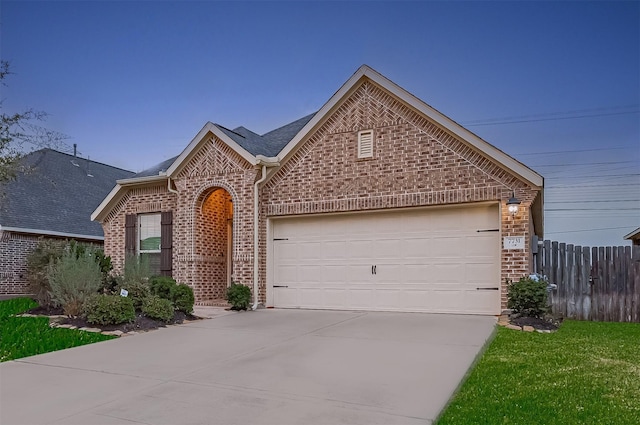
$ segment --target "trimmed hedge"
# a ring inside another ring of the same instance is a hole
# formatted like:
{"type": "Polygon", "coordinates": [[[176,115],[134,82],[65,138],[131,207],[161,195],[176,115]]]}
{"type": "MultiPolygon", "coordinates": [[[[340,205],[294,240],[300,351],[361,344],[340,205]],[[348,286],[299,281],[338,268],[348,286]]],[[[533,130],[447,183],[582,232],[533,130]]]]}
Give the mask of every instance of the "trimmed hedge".
{"type": "Polygon", "coordinates": [[[129,323],[135,321],[135,310],[132,298],[115,295],[99,295],[90,298],[85,304],[84,311],[88,322],[93,324],[104,325],[114,325],[124,323],[129,323]]]}
{"type": "Polygon", "coordinates": [[[143,301],[142,308],[142,312],[148,317],[152,319],[160,320],[166,323],[172,320],[174,316],[174,308],[172,303],[168,300],[159,297],[155,295],[151,295],[143,301]]]}

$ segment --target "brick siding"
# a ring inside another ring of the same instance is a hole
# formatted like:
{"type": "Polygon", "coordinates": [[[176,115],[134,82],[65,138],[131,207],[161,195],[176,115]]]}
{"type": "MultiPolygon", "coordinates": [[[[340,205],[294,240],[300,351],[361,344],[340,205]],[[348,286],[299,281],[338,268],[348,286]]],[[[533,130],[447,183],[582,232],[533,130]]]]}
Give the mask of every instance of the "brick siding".
{"type": "MultiPolygon", "coordinates": [[[[0,231],[0,295],[6,295],[29,294],[30,292],[27,276],[27,258],[34,250],[42,240],[49,240],[62,241],[66,239],[62,238],[47,238],[39,235],[0,231]]],[[[90,245],[96,248],[102,248],[102,243],[92,242],[88,245],[90,245]]]]}
{"type": "MultiPolygon", "coordinates": [[[[532,230],[530,207],[540,192],[471,146],[434,124],[369,80],[365,80],[325,118],[263,187],[260,196],[259,245],[259,300],[266,301],[266,221],[268,217],[314,213],[343,212],[436,205],[452,205],[476,202],[499,202],[501,206],[501,236],[526,236],[525,248],[521,250],[501,250],[502,303],[506,305],[505,279],[516,279],[529,272],[531,261],[530,243],[532,230]],[[357,159],[357,131],[374,130],[374,158],[357,159]],[[512,218],[504,204],[513,191],[522,202],[519,213],[512,218]]],[[[178,194],[169,192],[165,181],[159,185],[130,189],[104,221],[105,251],[120,268],[124,259],[124,214],[173,210],[174,214],[173,241],[173,271],[175,280],[192,285],[197,301],[221,297],[226,286],[227,226],[228,201],[233,203],[233,281],[249,285],[253,282],[253,186],[260,172],[215,136],[208,135],[174,179],[178,194]]]]}

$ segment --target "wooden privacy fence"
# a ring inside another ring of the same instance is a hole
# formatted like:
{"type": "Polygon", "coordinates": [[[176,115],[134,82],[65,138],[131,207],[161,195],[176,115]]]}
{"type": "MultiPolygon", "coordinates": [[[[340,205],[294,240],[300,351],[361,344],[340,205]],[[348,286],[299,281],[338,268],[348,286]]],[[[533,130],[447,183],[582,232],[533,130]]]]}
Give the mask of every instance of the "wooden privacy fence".
{"type": "Polygon", "coordinates": [[[553,313],[562,317],[583,320],[627,322],[640,322],[640,246],[586,247],[546,240],[539,244],[535,258],[536,272],[545,275],[551,284],[557,285],[556,289],[551,291],[551,303],[553,313]]]}

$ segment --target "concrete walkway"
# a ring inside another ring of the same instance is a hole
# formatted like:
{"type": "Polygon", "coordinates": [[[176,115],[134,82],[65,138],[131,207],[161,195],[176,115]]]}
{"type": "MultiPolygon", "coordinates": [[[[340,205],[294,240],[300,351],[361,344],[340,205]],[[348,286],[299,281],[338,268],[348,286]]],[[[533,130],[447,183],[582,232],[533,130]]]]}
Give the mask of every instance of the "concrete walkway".
{"type": "Polygon", "coordinates": [[[493,317],[427,314],[292,310],[263,310],[235,313],[218,309],[209,311],[213,318],[123,338],[0,364],[0,423],[4,425],[35,424],[121,425],[144,424],[428,424],[438,415],[494,329],[496,321],[493,317]]]}

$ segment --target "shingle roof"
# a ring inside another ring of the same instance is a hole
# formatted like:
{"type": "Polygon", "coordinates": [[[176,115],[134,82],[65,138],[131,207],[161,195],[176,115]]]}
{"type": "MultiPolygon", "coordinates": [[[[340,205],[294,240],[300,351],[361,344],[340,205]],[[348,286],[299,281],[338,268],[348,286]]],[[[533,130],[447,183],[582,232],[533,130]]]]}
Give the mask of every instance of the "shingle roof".
{"type": "Polygon", "coordinates": [[[66,154],[50,149],[43,149],[28,154],[21,161],[27,167],[27,171],[19,173],[15,179],[0,187],[0,192],[3,196],[0,200],[0,226],[51,232],[102,237],[104,231],[99,223],[91,221],[90,215],[116,184],[116,180],[133,177],[134,173],[107,165],[66,154]]]}
{"type": "MultiPolygon", "coordinates": [[[[283,126],[261,135],[255,133],[242,126],[236,128],[232,130],[218,124],[213,124],[221,131],[248,152],[254,156],[261,155],[268,157],[275,157],[312,118],[316,113],[311,114],[283,126]]],[[[139,173],[135,174],[133,178],[154,176],[168,169],[178,157],[178,155],[139,173]]]]}
{"type": "Polygon", "coordinates": [[[160,174],[161,172],[165,172],[173,163],[176,160],[177,156],[175,156],[138,173],[133,176],[134,178],[143,177],[156,176],[160,174]]]}

